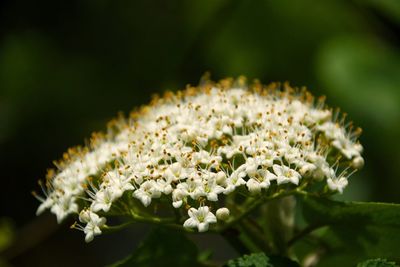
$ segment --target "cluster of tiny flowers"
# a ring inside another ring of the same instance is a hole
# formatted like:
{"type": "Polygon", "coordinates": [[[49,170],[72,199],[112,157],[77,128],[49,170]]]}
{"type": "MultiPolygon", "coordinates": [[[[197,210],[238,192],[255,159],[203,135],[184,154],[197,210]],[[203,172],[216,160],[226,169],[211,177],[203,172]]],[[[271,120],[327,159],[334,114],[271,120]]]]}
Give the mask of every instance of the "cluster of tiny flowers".
{"type": "Polygon", "coordinates": [[[133,114],[130,119],[114,123],[113,133],[97,139],[89,148],[75,150],[66,155],[67,160],[57,163],[58,171],[49,174],[44,187],[45,197],[35,195],[42,202],[37,213],[49,208],[61,222],[68,214],[79,214],[79,224],[75,227],[84,231],[88,242],[101,232],[106,223],[105,217],[116,202],[126,196],[130,205],[142,205],[147,208],[158,198],[166,198],[172,209],[180,209],[188,215],[182,221],[185,228],[196,228],[201,232],[208,230],[210,224],[228,220],[231,215],[222,198],[243,187],[250,197],[265,193],[272,185],[284,188],[295,188],[305,183],[324,182],[328,190],[342,192],[346,185],[348,176],[363,165],[362,146],[356,141],[360,131],[355,130],[334,112],[326,107],[322,99],[316,100],[306,91],[295,90],[286,85],[281,88],[275,85],[266,88],[256,83],[249,89],[245,84],[223,81],[219,83],[210,83],[198,88],[191,88],[175,93],[168,93],[162,98],[155,99],[152,104],[133,114]]]}

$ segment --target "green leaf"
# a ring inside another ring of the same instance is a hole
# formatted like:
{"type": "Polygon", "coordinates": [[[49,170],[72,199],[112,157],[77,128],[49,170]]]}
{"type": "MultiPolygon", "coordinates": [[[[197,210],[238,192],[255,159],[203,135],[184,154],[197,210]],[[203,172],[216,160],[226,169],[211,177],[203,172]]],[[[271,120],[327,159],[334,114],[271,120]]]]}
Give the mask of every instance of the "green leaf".
{"type": "Polygon", "coordinates": [[[316,229],[325,227],[324,231],[317,237],[325,253],[321,254],[320,266],[339,266],[346,262],[346,266],[354,266],[358,263],[366,258],[387,258],[393,260],[400,261],[400,256],[397,249],[400,247],[400,204],[356,202],[340,202],[327,199],[309,197],[304,199],[304,216],[311,226],[316,229]]]}
{"type": "Polygon", "coordinates": [[[149,235],[129,257],[111,266],[114,267],[150,267],[154,266],[167,267],[172,266],[177,267],[198,266],[202,265],[197,261],[198,257],[198,250],[195,244],[185,236],[182,232],[167,228],[161,228],[161,227],[153,230],[149,235]]]}
{"type": "Polygon", "coordinates": [[[225,265],[228,267],[299,267],[298,263],[291,260],[290,259],[278,256],[268,256],[264,253],[260,252],[262,253],[254,253],[249,255],[245,255],[239,258],[228,261],[229,262],[225,265]]]}
{"type": "Polygon", "coordinates": [[[385,259],[381,259],[377,258],[379,259],[370,259],[365,261],[358,264],[357,267],[396,267],[397,265],[393,262],[389,262],[385,259]]]}
{"type": "Polygon", "coordinates": [[[266,253],[254,253],[249,255],[245,255],[241,257],[236,259],[230,260],[227,264],[228,267],[273,267],[273,266],[270,262],[269,258],[264,254],[266,253]]]}

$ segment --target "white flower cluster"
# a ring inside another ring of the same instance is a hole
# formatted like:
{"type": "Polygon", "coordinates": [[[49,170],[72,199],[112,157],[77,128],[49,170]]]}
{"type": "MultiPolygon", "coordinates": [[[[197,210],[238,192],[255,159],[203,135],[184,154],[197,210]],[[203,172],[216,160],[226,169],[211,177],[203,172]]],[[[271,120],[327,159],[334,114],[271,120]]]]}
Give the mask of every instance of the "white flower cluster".
{"type": "Polygon", "coordinates": [[[356,140],[359,132],[348,126],[323,104],[323,100],[317,101],[306,91],[295,91],[287,86],[283,89],[275,88],[262,88],[256,85],[252,89],[225,83],[212,84],[199,88],[191,88],[175,94],[170,93],[134,114],[130,120],[119,126],[119,131],[110,137],[98,140],[96,145],[84,153],[75,153],[68,162],[58,166],[60,170],[46,181],[45,198],[37,196],[42,202],[37,213],[49,208],[61,222],[70,213],[78,213],[81,223],[80,228],[86,233],[86,241],[91,241],[95,235],[100,234],[108,212],[122,196],[128,196],[130,206],[136,198],[147,208],[155,199],[168,198],[172,208],[186,210],[189,217],[182,226],[207,231],[210,224],[229,219],[230,215],[221,198],[234,192],[240,187],[247,189],[249,196],[266,193],[272,184],[281,187],[295,187],[301,184],[325,181],[329,190],[342,192],[347,183],[349,169],[355,170],[363,166],[362,147],[356,140]],[[211,207],[217,208],[215,217],[211,207]]]}

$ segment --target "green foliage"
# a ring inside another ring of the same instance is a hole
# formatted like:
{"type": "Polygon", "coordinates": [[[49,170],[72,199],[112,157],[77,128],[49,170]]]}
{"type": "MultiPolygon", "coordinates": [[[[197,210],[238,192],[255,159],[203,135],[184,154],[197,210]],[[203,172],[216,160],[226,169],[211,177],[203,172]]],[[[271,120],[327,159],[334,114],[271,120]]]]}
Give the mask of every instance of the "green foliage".
{"type": "Polygon", "coordinates": [[[175,266],[173,267],[202,266],[198,261],[198,251],[196,245],[186,237],[184,233],[176,231],[172,229],[162,228],[161,227],[153,230],[149,235],[129,257],[119,262],[115,263],[112,267],[149,267],[153,266],[166,267],[175,266]]]}
{"type": "Polygon", "coordinates": [[[273,266],[270,262],[269,258],[263,253],[254,253],[249,255],[245,255],[241,257],[236,259],[230,260],[227,264],[228,267],[273,267],[273,266]]]}
{"type": "Polygon", "coordinates": [[[370,259],[368,260],[367,260],[358,264],[357,267],[396,267],[396,264],[393,262],[389,262],[385,259],[370,259]]]}
{"type": "Polygon", "coordinates": [[[367,258],[375,258],[382,257],[395,260],[400,260],[398,252],[396,248],[400,247],[400,204],[374,203],[352,202],[341,202],[318,198],[309,197],[304,200],[304,217],[311,224],[311,229],[326,228],[315,237],[319,242],[321,247],[324,252],[320,261],[320,266],[339,266],[346,263],[346,266],[354,266],[359,262],[367,258]]]}
{"type": "Polygon", "coordinates": [[[245,255],[241,257],[228,261],[229,262],[225,265],[228,267],[295,267],[300,266],[295,262],[287,258],[282,257],[278,256],[268,256],[264,253],[260,252],[262,253],[254,253],[249,255],[245,255]]]}

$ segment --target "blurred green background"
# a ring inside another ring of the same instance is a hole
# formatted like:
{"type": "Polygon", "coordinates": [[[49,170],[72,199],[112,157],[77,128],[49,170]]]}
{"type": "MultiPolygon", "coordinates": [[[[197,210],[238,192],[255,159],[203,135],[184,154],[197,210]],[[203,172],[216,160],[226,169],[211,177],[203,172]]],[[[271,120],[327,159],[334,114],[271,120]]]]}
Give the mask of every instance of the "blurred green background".
{"type": "MultiPolygon", "coordinates": [[[[58,228],[53,216],[46,215],[36,218],[35,211],[38,204],[29,191],[38,189],[37,181],[67,147],[82,143],[95,130],[104,129],[105,122],[116,115],[118,111],[128,112],[134,107],[148,102],[152,94],[169,89],[183,89],[188,83],[197,84],[204,71],[210,71],[214,80],[230,76],[246,75],[249,79],[258,78],[264,83],[289,80],[294,86],[307,86],[315,95],[327,95],[328,105],[341,107],[364,130],[361,140],[365,148],[366,167],[351,178],[350,184],[341,199],[400,202],[400,0],[299,0],[231,1],[225,0],[157,1],[81,0],[60,1],[40,0],[2,0],[0,4],[0,147],[1,179],[0,266],[98,266],[110,263],[128,254],[144,234],[143,227],[138,227],[119,234],[101,237],[88,245],[84,244],[82,233],[68,229],[71,220],[58,228]]],[[[217,239],[213,244],[218,247],[221,242],[217,239]]]]}

